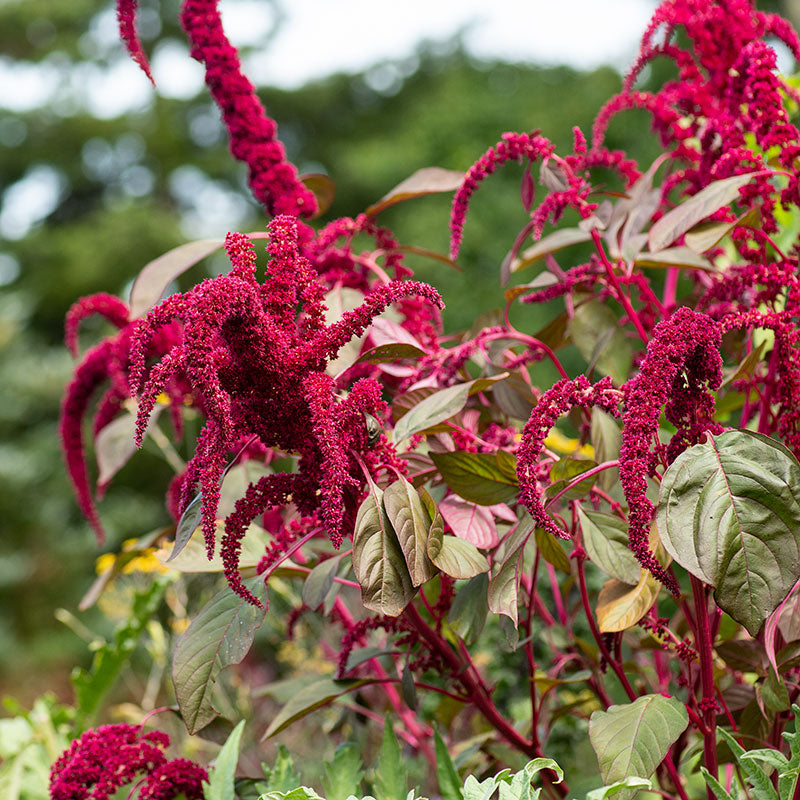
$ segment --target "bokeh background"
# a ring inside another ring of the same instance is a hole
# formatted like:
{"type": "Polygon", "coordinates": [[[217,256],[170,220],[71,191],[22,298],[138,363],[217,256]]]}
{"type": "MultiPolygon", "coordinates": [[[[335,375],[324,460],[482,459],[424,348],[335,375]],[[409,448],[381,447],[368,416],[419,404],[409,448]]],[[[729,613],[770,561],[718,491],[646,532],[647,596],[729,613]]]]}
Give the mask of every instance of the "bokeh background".
{"type": "MultiPolygon", "coordinates": [[[[100,290],[125,296],[134,276],[150,259],[187,240],[265,228],[265,218],[247,192],[243,167],[230,158],[217,111],[203,90],[201,67],[190,61],[178,18],[178,0],[141,0],[140,35],[154,64],[155,91],[130,62],[117,39],[113,7],[95,0],[0,0],[0,605],[0,694],[12,694],[24,705],[46,688],[69,700],[69,669],[90,659],[80,628],[106,625],[100,615],[72,616],[91,582],[99,549],[74,503],[59,451],[57,421],[60,397],[73,365],[62,343],[63,316],[75,298],[100,290]]],[[[588,133],[594,113],[617,89],[654,2],[650,0],[500,2],[491,17],[483,2],[406,2],[401,16],[392,2],[223,0],[223,13],[291,158],[302,172],[327,172],[338,188],[332,208],[320,221],[358,213],[415,170],[434,165],[463,171],[505,131],[539,129],[568,153],[574,124],[588,133]]],[[[411,262],[419,277],[438,286],[448,305],[444,321],[450,331],[469,328],[478,314],[503,306],[498,266],[526,218],[517,193],[523,168],[510,165],[478,193],[468,219],[460,274],[437,262],[411,262]]],[[[167,523],[162,497],[168,472],[161,459],[144,450],[118,476],[100,507],[110,534],[104,552],[167,523]]],[[[389,210],[381,220],[395,229],[401,241],[447,252],[449,199],[432,196],[389,210]]],[[[646,119],[633,111],[613,123],[607,144],[628,150],[645,164],[657,151],[646,119]]],[[[226,266],[212,257],[185,277],[193,282],[226,266]]],[[[641,82],[657,84],[670,74],[668,65],[654,65],[641,82]]],[[[83,334],[84,347],[104,333],[103,325],[90,320],[83,334]]],[[[796,9],[776,1],[770,7],[797,19],[796,9]]],[[[533,331],[545,319],[528,310],[533,331]]]]}

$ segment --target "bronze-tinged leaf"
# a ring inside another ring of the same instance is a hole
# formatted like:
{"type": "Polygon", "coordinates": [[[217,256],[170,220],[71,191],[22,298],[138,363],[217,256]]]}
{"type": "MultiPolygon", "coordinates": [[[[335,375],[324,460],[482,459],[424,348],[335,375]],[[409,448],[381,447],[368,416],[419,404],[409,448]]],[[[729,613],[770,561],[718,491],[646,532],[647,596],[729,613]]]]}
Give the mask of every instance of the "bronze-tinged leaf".
{"type": "Polygon", "coordinates": [[[427,581],[435,575],[437,571],[427,554],[427,543],[430,521],[425,507],[416,490],[405,478],[401,478],[384,490],[383,501],[386,514],[397,536],[411,579],[412,585],[416,587],[427,581]]]}
{"type": "Polygon", "coordinates": [[[312,192],[317,202],[317,209],[311,219],[315,219],[325,214],[330,208],[335,197],[336,189],[334,181],[328,175],[320,173],[307,173],[299,176],[300,181],[312,192]]]}
{"type": "Polygon", "coordinates": [[[640,621],[654,604],[661,585],[648,571],[642,570],[639,583],[635,586],[613,579],[605,583],[600,592],[596,609],[598,627],[602,633],[623,632],[640,621]]]}
{"type": "Polygon", "coordinates": [[[374,216],[391,206],[410,199],[435,193],[455,192],[462,184],[465,174],[461,172],[435,167],[427,167],[419,170],[396,186],[377,202],[369,207],[366,211],[367,215],[374,216]]]}

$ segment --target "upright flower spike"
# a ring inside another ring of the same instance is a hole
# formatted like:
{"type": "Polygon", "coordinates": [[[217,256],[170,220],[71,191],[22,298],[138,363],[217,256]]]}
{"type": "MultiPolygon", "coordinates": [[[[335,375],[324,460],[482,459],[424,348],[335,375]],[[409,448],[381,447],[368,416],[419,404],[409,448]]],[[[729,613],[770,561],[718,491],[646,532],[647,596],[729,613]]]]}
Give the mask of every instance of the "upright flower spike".
{"type": "Polygon", "coordinates": [[[685,447],[696,443],[704,429],[718,434],[722,429],[710,418],[715,404],[707,390],[716,390],[722,382],[720,348],[721,336],[719,327],[710,317],[682,307],[655,327],[639,372],[622,387],[625,407],[620,454],[619,478],[629,506],[629,546],[639,563],[675,594],[680,591],[674,579],[659,563],[649,548],[649,534],[655,508],[646,495],[648,477],[655,473],[656,458],[652,451],[657,435],[662,410],[679,431],[673,436],[676,445],[668,447],[668,457],[675,458],[685,447]]]}
{"type": "Polygon", "coordinates": [[[369,291],[361,305],[327,326],[317,274],[300,252],[298,221],[284,214],[270,222],[270,259],[264,284],[257,283],[250,247],[239,235],[231,234],[227,240],[233,271],[205,281],[188,292],[168,298],[137,323],[131,346],[131,386],[140,393],[138,431],[144,431],[156,397],[169,380],[185,374],[207,419],[182,482],[182,507],[188,505],[199,483],[203,498],[202,524],[208,552],[213,553],[220,480],[230,453],[237,443],[255,436],[262,446],[300,454],[299,473],[268,475],[250,488],[227,521],[223,545],[223,562],[232,589],[257,604],[238,579],[237,565],[241,539],[248,524],[260,513],[291,501],[306,517],[318,513],[322,528],[337,547],[350,529],[346,523],[348,508],[354,507],[365,480],[351,450],[361,456],[375,447],[391,451],[384,439],[370,445],[363,414],[386,415],[380,386],[370,378],[357,382],[343,400],[337,395],[335,382],[324,370],[345,343],[364,332],[374,318],[392,302],[405,297],[421,297],[441,307],[439,295],[427,285],[411,281],[392,281],[369,291]],[[183,325],[184,335],[146,375],[144,355],[153,336],[176,319],[183,325]]]}
{"type": "Polygon", "coordinates": [[[192,57],[205,65],[206,83],[221,112],[229,137],[231,154],[248,165],[250,186],[254,196],[273,215],[283,214],[307,217],[313,216],[317,209],[316,197],[299,180],[296,169],[287,160],[283,146],[276,136],[278,126],[266,114],[253,86],[242,72],[238,54],[225,35],[216,0],[184,0],[180,19],[190,41],[192,57]]]}

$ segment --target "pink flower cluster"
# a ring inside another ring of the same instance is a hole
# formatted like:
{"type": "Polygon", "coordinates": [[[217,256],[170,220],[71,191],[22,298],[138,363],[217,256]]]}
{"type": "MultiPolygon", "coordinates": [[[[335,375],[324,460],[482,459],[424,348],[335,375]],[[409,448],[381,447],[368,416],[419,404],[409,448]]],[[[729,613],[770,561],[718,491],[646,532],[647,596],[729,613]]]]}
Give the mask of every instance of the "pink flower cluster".
{"type": "Polygon", "coordinates": [[[163,752],[169,745],[169,737],[161,731],[143,732],[141,726],[114,724],[88,730],[71,743],[51,767],[49,791],[51,800],[111,800],[119,789],[137,781],[138,800],[170,800],[182,796],[189,800],[203,800],[203,782],[208,780],[208,774],[201,766],[187,759],[168,760],[163,752]]]}
{"type": "Polygon", "coordinates": [[[169,381],[184,375],[208,417],[182,484],[182,508],[189,504],[198,485],[203,496],[202,524],[208,550],[213,553],[220,480],[232,449],[244,437],[256,437],[263,446],[300,455],[298,473],[268,474],[250,487],[226,522],[221,554],[230,586],[253,603],[258,601],[243,588],[237,569],[241,540],[250,521],[271,507],[292,502],[304,516],[319,512],[321,525],[337,548],[351,527],[344,521],[353,515],[364,478],[354,454],[376,449],[394,459],[385,436],[370,446],[364,413],[380,418],[386,413],[379,383],[368,378],[357,381],[343,400],[338,396],[334,380],[324,370],[345,343],[364,332],[374,318],[400,297],[417,296],[441,306],[439,295],[430,286],[412,281],[394,281],[374,287],[360,306],[329,326],[325,322],[324,288],[307,259],[299,254],[298,223],[292,216],[277,216],[270,224],[270,261],[265,284],[257,282],[253,244],[242,234],[229,234],[226,246],[233,268],[228,274],[204,281],[186,293],[170,296],[138,323],[131,344],[131,387],[140,394],[137,430],[140,441],[157,398],[169,381]],[[146,375],[146,351],[154,336],[178,320],[185,334],[146,375]]]}

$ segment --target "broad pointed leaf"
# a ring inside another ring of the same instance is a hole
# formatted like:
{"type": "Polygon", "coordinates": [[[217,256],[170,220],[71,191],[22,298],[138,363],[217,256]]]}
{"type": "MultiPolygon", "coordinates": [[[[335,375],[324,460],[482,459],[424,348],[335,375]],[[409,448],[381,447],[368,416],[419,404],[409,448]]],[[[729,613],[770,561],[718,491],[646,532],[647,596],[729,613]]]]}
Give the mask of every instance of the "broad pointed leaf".
{"type": "Polygon", "coordinates": [[[458,579],[467,579],[489,570],[489,564],[485,557],[470,543],[452,536],[443,534],[443,528],[434,518],[427,544],[427,552],[433,563],[448,576],[458,579]]]}
{"type": "Polygon", "coordinates": [[[395,532],[383,506],[383,492],[370,481],[369,493],[359,508],[354,529],[352,562],[356,578],[361,587],[363,605],[370,610],[390,616],[398,616],[414,596],[415,592],[407,566],[395,532]]]}
{"type": "Polygon", "coordinates": [[[445,482],[457,494],[465,500],[488,506],[507,501],[517,495],[517,485],[516,476],[512,476],[501,461],[499,455],[490,453],[459,452],[430,453],[431,457],[445,482]]]}
{"type": "Polygon", "coordinates": [[[589,738],[597,756],[603,780],[608,784],[633,776],[649,778],[664,758],[672,745],[689,724],[685,705],[676,699],[651,694],[642,696],[632,703],[624,705],[611,705],[607,711],[596,711],[592,713],[589,724],[589,738]]]}
{"type": "Polygon", "coordinates": [[[755,636],[764,621],[786,596],[800,576],[800,466],[787,448],[766,436],[736,429],[714,437],[683,452],[665,473],[660,489],[658,509],[658,527],[664,547],[675,560],[695,576],[714,587],[716,602],[755,636]]]}
{"type": "Polygon", "coordinates": [[[627,380],[631,365],[634,343],[625,334],[614,311],[600,300],[591,300],[576,307],[574,315],[567,325],[567,329],[575,345],[586,360],[593,363],[602,374],[610,376],[617,385],[627,380]]]}
{"type": "Polygon", "coordinates": [[[333,584],[340,562],[340,555],[335,556],[322,561],[313,568],[304,581],[302,593],[303,603],[311,609],[317,609],[324,601],[333,584]]]}
{"type": "Polygon", "coordinates": [[[739,189],[749,183],[756,173],[749,173],[734,176],[711,183],[699,192],[666,214],[651,227],[649,234],[649,250],[654,253],[666,247],[695,225],[720,209],[728,205],[739,197],[739,189]]]}
{"type": "Polygon", "coordinates": [[[599,512],[579,506],[578,510],[583,536],[583,544],[592,562],[609,576],[630,585],[637,585],[640,577],[640,566],[635,556],[628,547],[628,533],[625,521],[614,515],[599,512]]]}
{"type": "Polygon", "coordinates": [[[459,188],[464,180],[465,174],[457,171],[444,169],[439,167],[429,167],[418,170],[391,190],[376,203],[369,207],[365,212],[370,216],[374,216],[392,205],[414,198],[434,193],[453,192],[459,188]]]}
{"type": "Polygon", "coordinates": [[[474,644],[478,639],[485,625],[488,612],[487,592],[488,588],[488,577],[485,572],[474,577],[458,590],[448,613],[448,622],[461,639],[468,645],[474,644]]]}
{"type": "Polygon", "coordinates": [[[232,592],[226,585],[200,612],[177,642],[173,658],[172,676],[179,707],[188,730],[192,734],[206,725],[218,714],[212,703],[212,691],[217,677],[224,668],[241,662],[251,647],[255,633],[266,615],[266,591],[262,577],[258,577],[245,582],[245,586],[262,602],[262,608],[258,608],[232,592]]]}
{"type": "Polygon", "coordinates": [[[205,800],[235,800],[234,782],[236,769],[238,761],[241,737],[244,729],[245,721],[241,720],[231,732],[216,758],[214,767],[210,770],[209,781],[203,785],[205,800]]]}
{"type": "Polygon", "coordinates": [[[696,269],[708,272],[718,272],[718,270],[711,262],[688,247],[679,246],[665,249],[655,252],[647,252],[639,253],[634,260],[635,267],[665,269],[671,268],[686,269],[696,269]]]}
{"type": "Polygon", "coordinates": [[[658,595],[660,584],[647,570],[641,570],[641,577],[634,587],[615,578],[605,583],[600,592],[596,609],[598,626],[602,633],[621,632],[631,627],[641,620],[653,605],[658,595]]]}
{"type": "Polygon", "coordinates": [[[506,541],[505,554],[500,562],[494,561],[492,568],[492,574],[489,582],[487,599],[490,612],[506,615],[516,624],[518,623],[518,596],[520,572],[524,561],[524,548],[533,531],[529,526],[519,523],[516,529],[506,541]]]}
{"type": "Polygon", "coordinates": [[[384,492],[383,501],[386,514],[397,536],[411,578],[412,586],[418,586],[430,579],[436,574],[436,569],[427,554],[426,547],[430,525],[428,514],[419,496],[414,488],[405,478],[401,478],[387,488],[384,492]]]}
{"type": "Polygon", "coordinates": [[[591,240],[591,232],[581,230],[577,228],[562,228],[544,237],[532,246],[523,251],[510,265],[510,272],[514,273],[530,266],[550,253],[554,253],[570,246],[591,240]]]}
{"type": "Polygon", "coordinates": [[[273,719],[264,735],[264,739],[272,737],[297,720],[305,716],[318,708],[328,704],[343,694],[354,691],[372,681],[362,679],[354,680],[334,680],[327,677],[310,684],[301,690],[288,701],[273,719]]]}
{"type": "Polygon", "coordinates": [[[496,546],[498,542],[498,535],[496,523],[493,514],[488,507],[468,502],[454,495],[449,495],[440,502],[439,509],[445,521],[456,536],[472,543],[483,550],[496,546]]]}

